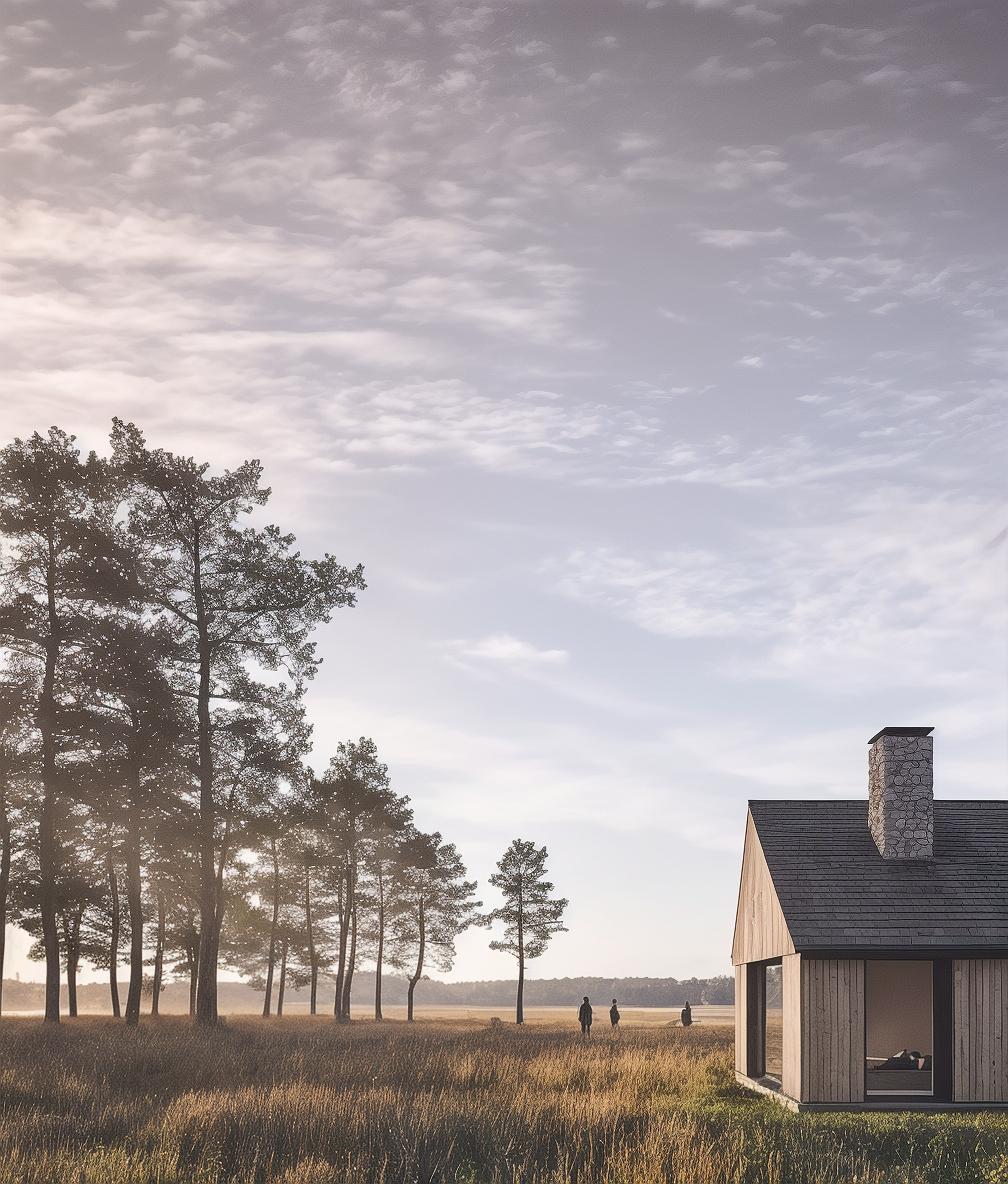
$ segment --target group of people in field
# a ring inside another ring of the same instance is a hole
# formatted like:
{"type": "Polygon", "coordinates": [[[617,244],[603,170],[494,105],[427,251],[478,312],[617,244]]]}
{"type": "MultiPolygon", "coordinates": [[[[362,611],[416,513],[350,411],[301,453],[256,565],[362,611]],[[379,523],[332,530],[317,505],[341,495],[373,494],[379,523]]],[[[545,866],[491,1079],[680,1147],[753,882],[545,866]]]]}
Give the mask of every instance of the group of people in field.
{"type": "MultiPolygon", "coordinates": [[[[588,996],[584,996],[578,1014],[578,1019],[581,1029],[582,1039],[590,1039],[593,1017],[593,1010],[588,996]]],[[[621,1015],[618,1009],[617,998],[613,998],[609,1012],[612,1034],[618,1034],[621,1015]]],[[[681,1025],[688,1028],[693,1023],[691,1005],[687,1000],[681,1011],[681,1025]]]]}

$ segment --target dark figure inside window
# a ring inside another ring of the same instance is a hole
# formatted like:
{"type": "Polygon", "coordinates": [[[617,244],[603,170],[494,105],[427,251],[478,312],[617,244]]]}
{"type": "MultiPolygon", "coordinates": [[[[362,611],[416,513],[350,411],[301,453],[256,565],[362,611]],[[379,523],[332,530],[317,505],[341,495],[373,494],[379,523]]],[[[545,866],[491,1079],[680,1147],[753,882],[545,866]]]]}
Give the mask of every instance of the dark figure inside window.
{"type": "Polygon", "coordinates": [[[620,1015],[617,1004],[617,1000],[614,998],[609,1012],[611,1024],[613,1030],[617,1030],[620,1020],[620,1015]]]}
{"type": "Polygon", "coordinates": [[[681,1012],[681,1023],[684,1028],[690,1026],[693,1023],[690,1003],[687,1001],[681,1012]]]}
{"type": "Polygon", "coordinates": [[[579,1010],[578,1017],[581,1028],[582,1036],[586,1038],[590,1037],[590,1033],[593,1015],[588,996],[585,996],[579,1010]]]}

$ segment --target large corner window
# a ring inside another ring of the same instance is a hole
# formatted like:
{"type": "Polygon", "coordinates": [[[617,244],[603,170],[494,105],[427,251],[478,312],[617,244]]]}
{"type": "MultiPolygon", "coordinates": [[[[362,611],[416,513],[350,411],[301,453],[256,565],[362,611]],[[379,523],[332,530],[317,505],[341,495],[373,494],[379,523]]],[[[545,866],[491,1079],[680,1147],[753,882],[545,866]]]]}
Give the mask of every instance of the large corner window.
{"type": "Polygon", "coordinates": [[[782,967],[780,959],[773,962],[753,963],[748,966],[748,1075],[758,1079],[767,1079],[768,1084],[780,1086],[783,1074],[782,967]]]}
{"type": "Polygon", "coordinates": [[[933,994],[934,964],[930,961],[868,959],[865,964],[865,1018],[866,1050],[865,1087],[868,1097],[901,1096],[932,1096],[934,1089],[934,1007],[933,994]]]}

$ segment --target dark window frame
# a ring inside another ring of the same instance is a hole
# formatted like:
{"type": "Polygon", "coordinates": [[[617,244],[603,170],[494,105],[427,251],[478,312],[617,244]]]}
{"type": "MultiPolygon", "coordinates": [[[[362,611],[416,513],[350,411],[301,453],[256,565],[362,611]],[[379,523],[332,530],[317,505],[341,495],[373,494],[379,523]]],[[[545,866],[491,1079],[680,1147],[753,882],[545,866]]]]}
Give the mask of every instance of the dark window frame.
{"type": "Polygon", "coordinates": [[[766,973],[768,968],[783,965],[783,959],[778,957],[761,961],[746,963],[746,1076],[755,1080],[767,1079],[782,1085],[782,1081],[775,1076],[768,1078],[766,1060],[767,1008],[766,973]]]}
{"type": "MultiPolygon", "coordinates": [[[[926,1099],[930,1103],[949,1103],[953,1101],[953,1063],[954,1047],[953,994],[953,959],[946,957],[922,957],[920,952],[901,950],[894,958],[889,951],[880,951],[874,958],[865,958],[863,962],[904,960],[931,961],[932,967],[932,1088],[926,1099]]],[[[864,1075],[863,1090],[865,1103],[871,1104],[873,1098],[887,1102],[922,1102],[925,1098],[920,1094],[886,1094],[883,1099],[867,1090],[867,972],[865,974],[863,1071],[864,1075]]]]}

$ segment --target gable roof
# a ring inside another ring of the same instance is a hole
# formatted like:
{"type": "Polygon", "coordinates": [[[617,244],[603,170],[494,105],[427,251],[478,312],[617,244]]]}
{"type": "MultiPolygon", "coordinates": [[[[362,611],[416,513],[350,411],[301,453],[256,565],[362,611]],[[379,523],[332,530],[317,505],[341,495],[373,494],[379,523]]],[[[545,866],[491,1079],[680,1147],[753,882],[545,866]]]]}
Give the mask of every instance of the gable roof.
{"type": "Polygon", "coordinates": [[[813,801],[750,801],[750,812],[795,950],[840,947],[1008,947],[1008,801],[935,801],[934,858],[930,860],[886,860],[881,857],[868,830],[865,799],[813,801]]]}

